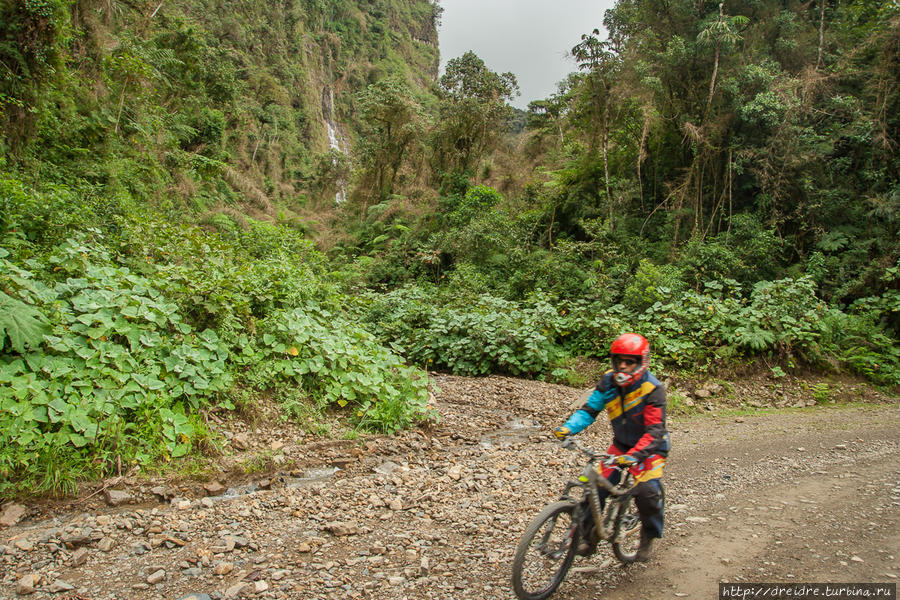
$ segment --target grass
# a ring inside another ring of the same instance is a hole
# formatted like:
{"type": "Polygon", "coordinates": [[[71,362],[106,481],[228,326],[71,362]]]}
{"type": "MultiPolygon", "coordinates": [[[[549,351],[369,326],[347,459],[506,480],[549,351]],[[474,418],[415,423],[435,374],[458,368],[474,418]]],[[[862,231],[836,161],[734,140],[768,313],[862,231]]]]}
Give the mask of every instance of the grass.
{"type": "Polygon", "coordinates": [[[687,416],[705,413],[703,409],[695,404],[692,406],[687,403],[689,399],[686,395],[677,390],[672,390],[667,393],[667,410],[670,415],[687,416]]]}
{"type": "Polygon", "coordinates": [[[885,403],[859,401],[841,403],[831,402],[802,407],[757,407],[725,408],[712,412],[703,411],[699,415],[705,417],[726,417],[759,416],[778,414],[785,414],[808,413],[823,409],[834,410],[875,410],[885,407],[885,403]]]}
{"type": "Polygon", "coordinates": [[[245,475],[264,473],[269,471],[273,468],[274,462],[274,453],[268,449],[252,456],[245,460],[237,463],[234,468],[238,471],[245,475]]]}
{"type": "Polygon", "coordinates": [[[300,390],[293,388],[283,388],[278,390],[277,397],[284,415],[308,433],[324,437],[332,434],[332,427],[325,414],[324,410],[300,390]]]}
{"type": "Polygon", "coordinates": [[[218,475],[218,470],[213,459],[205,456],[204,457],[188,455],[177,463],[176,469],[178,474],[184,478],[196,480],[207,480],[212,479],[218,475]]]}

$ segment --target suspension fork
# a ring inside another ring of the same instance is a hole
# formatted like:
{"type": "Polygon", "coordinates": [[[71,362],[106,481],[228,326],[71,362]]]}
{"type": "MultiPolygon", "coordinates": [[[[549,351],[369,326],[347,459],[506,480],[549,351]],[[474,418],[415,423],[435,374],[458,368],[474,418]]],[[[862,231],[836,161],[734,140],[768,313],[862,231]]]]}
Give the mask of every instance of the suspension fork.
{"type": "Polygon", "coordinates": [[[569,481],[559,499],[564,500],[575,501],[575,498],[570,493],[573,488],[581,488],[584,490],[582,498],[586,496],[588,500],[588,505],[595,523],[600,523],[601,512],[599,495],[597,485],[597,477],[589,472],[592,470],[589,466],[584,475],[580,476],[579,481],[569,481]]]}
{"type": "MultiPolygon", "coordinates": [[[[588,500],[588,506],[595,525],[595,531],[598,535],[598,539],[604,537],[606,528],[604,523],[598,487],[600,480],[593,462],[589,463],[579,481],[569,481],[564,491],[562,498],[570,498],[569,494],[570,490],[576,487],[581,487],[588,500]]],[[[587,531],[583,531],[583,535],[587,535],[587,531]]],[[[596,540],[589,540],[592,542],[598,541],[596,540]]]]}
{"type": "Polygon", "coordinates": [[[603,533],[605,533],[605,524],[602,518],[602,511],[600,503],[599,491],[595,480],[588,483],[587,490],[590,508],[598,537],[603,537],[603,533]]]}

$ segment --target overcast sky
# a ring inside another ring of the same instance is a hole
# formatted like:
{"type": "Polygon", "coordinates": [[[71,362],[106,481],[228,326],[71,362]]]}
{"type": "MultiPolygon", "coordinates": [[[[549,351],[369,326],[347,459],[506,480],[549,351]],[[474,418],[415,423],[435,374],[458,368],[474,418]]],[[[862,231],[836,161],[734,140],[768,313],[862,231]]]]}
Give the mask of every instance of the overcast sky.
{"type": "Polygon", "coordinates": [[[444,9],[439,30],[439,38],[442,74],[447,61],[472,50],[485,62],[487,67],[497,72],[512,72],[518,80],[521,94],[512,104],[524,109],[530,101],[547,97],[556,91],[556,84],[577,67],[566,55],[580,40],[581,35],[598,28],[604,37],[606,33],[602,23],[605,10],[613,6],[615,0],[439,0],[444,9]]]}

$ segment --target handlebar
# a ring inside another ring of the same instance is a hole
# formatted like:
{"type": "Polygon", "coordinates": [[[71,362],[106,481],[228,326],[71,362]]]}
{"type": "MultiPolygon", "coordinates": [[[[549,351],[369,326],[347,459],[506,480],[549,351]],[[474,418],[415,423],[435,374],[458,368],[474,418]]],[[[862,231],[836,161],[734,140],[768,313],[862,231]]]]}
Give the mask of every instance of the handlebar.
{"type": "Polygon", "coordinates": [[[584,477],[606,490],[613,496],[622,496],[629,493],[633,485],[628,468],[617,463],[618,455],[611,454],[606,452],[598,452],[585,446],[569,436],[560,444],[565,448],[572,450],[578,450],[589,457],[589,466],[585,469],[584,477]],[[596,460],[605,466],[614,469],[624,475],[616,485],[611,482],[599,472],[593,464],[596,460]]]}
{"type": "Polygon", "coordinates": [[[621,469],[622,467],[615,462],[618,456],[604,452],[598,452],[585,446],[572,437],[568,437],[560,443],[564,448],[572,450],[578,450],[588,456],[591,461],[599,460],[603,465],[621,469]]]}

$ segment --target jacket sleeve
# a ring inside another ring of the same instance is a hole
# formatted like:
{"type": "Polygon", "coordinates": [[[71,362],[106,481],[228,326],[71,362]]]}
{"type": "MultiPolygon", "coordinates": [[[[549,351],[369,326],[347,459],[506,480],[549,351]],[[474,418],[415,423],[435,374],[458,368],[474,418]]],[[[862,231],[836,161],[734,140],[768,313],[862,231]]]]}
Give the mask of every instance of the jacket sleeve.
{"type": "Polygon", "coordinates": [[[640,462],[650,455],[661,451],[668,452],[669,438],[665,424],[666,410],[666,397],[664,388],[660,386],[655,389],[645,397],[643,416],[645,433],[627,453],[633,456],[640,462]]]}
{"type": "Polygon", "coordinates": [[[588,399],[586,403],[582,408],[578,410],[565,422],[563,426],[569,429],[573,435],[580,432],[593,423],[600,411],[604,410],[606,403],[616,396],[616,390],[599,391],[599,389],[595,389],[588,399]]]}

